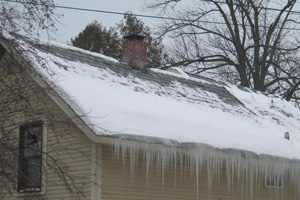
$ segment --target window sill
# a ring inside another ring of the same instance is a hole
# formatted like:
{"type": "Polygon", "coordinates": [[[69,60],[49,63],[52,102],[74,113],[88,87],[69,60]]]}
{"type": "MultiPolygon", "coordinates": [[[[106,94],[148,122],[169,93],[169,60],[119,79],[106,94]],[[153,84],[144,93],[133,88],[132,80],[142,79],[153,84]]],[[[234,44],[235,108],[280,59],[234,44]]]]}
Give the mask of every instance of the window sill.
{"type": "Polygon", "coordinates": [[[283,189],[283,186],[275,186],[265,185],[265,188],[276,189],[283,189]]]}
{"type": "Polygon", "coordinates": [[[39,191],[41,192],[37,191],[25,191],[27,192],[23,191],[25,192],[17,192],[13,194],[13,196],[18,197],[22,197],[27,196],[25,197],[32,196],[40,196],[45,195],[45,191],[39,191]]]}

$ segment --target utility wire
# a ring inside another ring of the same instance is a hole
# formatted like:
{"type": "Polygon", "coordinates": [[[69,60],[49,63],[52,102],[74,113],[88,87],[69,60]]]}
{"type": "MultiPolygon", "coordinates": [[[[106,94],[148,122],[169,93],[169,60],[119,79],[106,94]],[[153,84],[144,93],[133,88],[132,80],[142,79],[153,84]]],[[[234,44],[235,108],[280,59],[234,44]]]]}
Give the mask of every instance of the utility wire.
{"type": "MultiPolygon", "coordinates": [[[[67,9],[83,11],[94,12],[111,14],[122,15],[127,14],[123,12],[108,11],[102,10],[90,9],[74,7],[66,6],[54,5],[55,8],[67,9]]],[[[158,19],[177,20],[183,20],[183,19],[171,17],[167,17],[151,15],[136,14],[132,14],[139,17],[153,18],[158,19]]],[[[46,5],[48,4],[35,3],[29,2],[22,2],[14,0],[0,0],[1,1],[16,3],[26,4],[37,5],[46,5]]],[[[277,8],[261,7],[257,7],[257,8],[274,11],[280,11],[282,10],[277,8]]],[[[209,2],[213,3],[214,2],[222,4],[226,4],[225,2],[221,1],[203,0],[201,1],[209,2]]],[[[291,13],[300,14],[300,11],[291,11],[291,13]]],[[[241,6],[242,5],[236,4],[233,5],[237,6],[241,6]]],[[[185,20],[188,21],[193,21],[191,20],[185,20]]],[[[47,5],[52,6],[51,4],[50,4],[47,5]]],[[[299,3],[300,5],[300,2],[296,2],[299,3]]],[[[287,12],[289,11],[284,11],[287,12]]],[[[215,22],[210,22],[213,23],[215,22]]],[[[222,23],[221,21],[220,23],[222,23]]]]}
{"type": "MultiPolygon", "coordinates": [[[[66,6],[54,5],[55,9],[56,8],[81,11],[92,12],[109,14],[122,15],[122,16],[128,13],[123,12],[119,12],[102,10],[91,9],[74,7],[66,6]]],[[[184,19],[171,17],[167,17],[151,15],[136,14],[132,13],[133,16],[148,18],[158,19],[167,20],[185,21],[188,22],[193,22],[196,20],[190,19],[184,19]]],[[[27,2],[21,2],[13,0],[0,0],[1,1],[14,3],[27,4],[32,5],[43,6],[48,5],[46,4],[37,3],[27,2]]],[[[197,20],[197,22],[209,24],[215,24],[224,25],[228,25],[224,22],[213,21],[201,20],[197,20]]],[[[299,30],[300,32],[300,27],[299,29],[295,28],[290,28],[286,27],[282,29],[291,30],[299,30]]],[[[281,11],[280,9],[270,8],[263,8],[275,11],[281,11]]],[[[300,12],[294,11],[292,12],[300,14],[300,12]]],[[[208,2],[212,0],[202,0],[208,2]]],[[[219,0],[219,3],[226,3],[224,2],[220,2],[219,0]]],[[[49,6],[53,6],[52,5],[48,4],[49,6]]]]}
{"type": "MultiPolygon", "coordinates": [[[[109,11],[103,10],[90,9],[74,7],[66,6],[54,5],[55,8],[67,9],[72,10],[84,11],[91,12],[104,13],[108,14],[123,15],[127,13],[122,12],[109,11]]],[[[149,18],[161,19],[172,20],[181,20],[183,19],[169,17],[165,17],[152,15],[132,14],[135,16],[149,18]]],[[[25,2],[21,2],[13,0],[0,0],[1,1],[9,2],[14,3],[27,4],[34,5],[43,6],[46,4],[37,3],[25,2]]],[[[50,6],[53,6],[49,4],[47,4],[50,6]]],[[[191,21],[190,19],[189,21],[191,21]]]]}
{"type": "MultiPolygon", "coordinates": [[[[119,12],[102,10],[90,9],[74,7],[64,6],[54,5],[55,8],[65,9],[82,11],[93,12],[111,14],[120,15],[124,16],[122,15],[128,14],[124,12],[119,12]]],[[[132,15],[139,17],[150,18],[168,20],[175,20],[180,21],[178,20],[193,22],[191,21],[195,21],[191,19],[183,19],[171,17],[167,17],[151,15],[135,14],[132,13],[132,15]]],[[[20,2],[12,0],[0,0],[1,1],[9,2],[14,3],[28,4],[33,5],[44,6],[45,4],[38,3],[24,2],[20,2]]],[[[223,22],[209,21],[203,20],[198,20],[198,22],[216,24],[226,24],[223,22]]],[[[48,5],[51,6],[53,5],[48,5]]]]}
{"type": "MultiPolygon", "coordinates": [[[[102,10],[89,9],[81,8],[80,8],[64,6],[55,6],[55,8],[60,8],[65,9],[76,10],[83,11],[94,12],[110,14],[121,15],[127,14],[123,12],[108,11],[102,10]]],[[[181,20],[177,18],[168,17],[164,17],[151,15],[133,14],[133,15],[135,16],[149,18],[159,19],[172,20],[181,20]]]]}

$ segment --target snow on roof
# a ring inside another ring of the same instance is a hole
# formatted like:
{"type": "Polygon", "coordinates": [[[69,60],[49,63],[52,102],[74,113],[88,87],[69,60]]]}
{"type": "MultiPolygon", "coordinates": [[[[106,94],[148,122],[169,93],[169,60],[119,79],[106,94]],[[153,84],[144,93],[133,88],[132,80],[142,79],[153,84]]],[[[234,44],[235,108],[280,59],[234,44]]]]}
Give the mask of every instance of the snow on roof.
{"type": "Polygon", "coordinates": [[[147,140],[147,138],[156,138],[171,142],[170,144],[196,143],[209,145],[221,149],[235,149],[249,151],[259,154],[273,155],[293,159],[300,159],[300,110],[282,99],[246,89],[242,89],[232,85],[219,83],[206,79],[189,77],[181,72],[177,74],[156,69],[143,72],[133,69],[127,65],[109,57],[61,44],[37,42],[32,40],[22,39],[23,48],[35,49],[36,54],[46,59],[48,68],[41,68],[37,62],[33,62],[34,69],[50,84],[54,84],[57,92],[72,109],[79,115],[96,134],[117,137],[123,137],[127,136],[141,140],[147,140]],[[284,132],[290,132],[290,140],[284,139],[284,132]],[[55,73],[49,73],[49,69],[55,73]]]}

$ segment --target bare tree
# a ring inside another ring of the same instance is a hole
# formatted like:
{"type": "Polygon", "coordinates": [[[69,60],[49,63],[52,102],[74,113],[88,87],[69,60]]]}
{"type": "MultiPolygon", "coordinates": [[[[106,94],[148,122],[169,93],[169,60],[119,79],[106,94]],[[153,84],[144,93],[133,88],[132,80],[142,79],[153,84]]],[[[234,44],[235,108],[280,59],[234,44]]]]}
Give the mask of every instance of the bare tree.
{"type": "Polygon", "coordinates": [[[195,1],[191,4],[183,4],[187,2],[176,0],[159,0],[147,5],[151,9],[161,9],[161,11],[173,17],[173,20],[166,21],[161,27],[161,36],[168,35],[175,40],[173,40],[175,46],[171,52],[173,57],[171,64],[174,66],[187,66],[195,73],[210,73],[214,76],[219,76],[233,83],[238,83],[245,87],[252,88],[256,90],[279,94],[287,100],[291,100],[298,101],[300,96],[298,94],[300,82],[299,53],[299,24],[293,11],[297,0],[283,0],[279,1],[261,0],[205,0],[195,1]]]}
{"type": "MultiPolygon", "coordinates": [[[[30,59],[24,59],[19,56],[25,56],[29,53],[34,56],[40,67],[47,68],[47,62],[31,49],[23,49],[18,39],[5,40],[1,37],[0,54],[0,165],[0,199],[8,198],[12,195],[20,194],[19,198],[28,199],[45,199],[43,192],[45,185],[63,188],[70,199],[88,199],[86,189],[90,182],[90,174],[78,174],[78,171],[72,169],[66,160],[70,160],[75,153],[81,155],[81,159],[90,162],[90,155],[83,151],[71,148],[71,135],[76,127],[72,120],[66,117],[50,103],[47,91],[52,90],[50,85],[42,88],[35,82],[29,74],[37,75],[30,64],[30,59]],[[46,134],[41,135],[43,127],[47,127],[47,138],[42,139],[46,134]],[[47,180],[47,184],[43,183],[47,180]]],[[[59,16],[55,14],[55,6],[53,0],[22,0],[8,1],[4,0],[0,2],[0,34],[7,34],[9,31],[12,35],[19,32],[26,35],[38,36],[43,31],[48,32],[49,39],[56,30],[54,23],[59,16]]],[[[79,132],[79,137],[85,137],[83,133],[79,132]]]]}
{"type": "Polygon", "coordinates": [[[50,185],[63,189],[68,197],[74,199],[88,199],[89,195],[86,188],[88,188],[90,183],[90,173],[81,174],[72,167],[69,163],[74,157],[90,165],[90,154],[83,150],[72,147],[75,138],[81,138],[85,139],[86,136],[81,131],[77,131],[77,126],[70,118],[66,117],[48,96],[47,91],[54,90],[50,85],[42,87],[33,80],[31,76],[38,76],[30,64],[26,62],[27,58],[20,63],[12,52],[18,53],[23,56],[34,55],[41,67],[47,68],[47,62],[37,55],[33,49],[23,49],[18,42],[12,40],[8,44],[12,45],[5,52],[1,44],[2,49],[0,71],[0,181],[0,199],[19,193],[20,197],[24,199],[47,199],[43,194],[45,187],[50,185]]]}
{"type": "Polygon", "coordinates": [[[53,0],[16,0],[12,1],[4,0],[0,2],[0,24],[1,22],[0,32],[6,31],[9,32],[22,32],[23,34],[34,35],[39,36],[42,31],[45,31],[50,38],[52,32],[53,34],[56,30],[55,23],[60,16],[55,13],[55,6],[53,0]]]}

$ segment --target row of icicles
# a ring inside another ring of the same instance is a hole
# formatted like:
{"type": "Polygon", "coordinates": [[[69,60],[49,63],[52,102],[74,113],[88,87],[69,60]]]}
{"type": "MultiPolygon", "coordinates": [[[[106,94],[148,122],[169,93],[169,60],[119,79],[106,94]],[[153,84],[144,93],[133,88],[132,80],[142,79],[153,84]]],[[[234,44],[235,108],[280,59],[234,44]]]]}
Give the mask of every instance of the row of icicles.
{"type": "Polygon", "coordinates": [[[266,182],[270,180],[273,187],[269,187],[274,189],[280,199],[284,199],[284,192],[287,188],[286,185],[293,186],[296,197],[300,197],[300,162],[282,158],[263,155],[259,156],[250,152],[234,150],[220,150],[207,145],[183,144],[175,146],[167,146],[160,144],[153,144],[129,140],[118,139],[113,146],[114,155],[125,162],[125,159],[129,158],[131,176],[133,177],[138,159],[142,159],[146,170],[146,180],[148,181],[150,171],[155,170],[160,174],[163,184],[166,170],[172,170],[176,171],[179,166],[181,173],[188,168],[195,178],[196,184],[196,192],[198,197],[198,191],[201,174],[205,171],[207,179],[208,192],[211,192],[216,180],[220,181],[223,173],[226,173],[227,185],[228,193],[236,184],[240,185],[241,193],[246,186],[249,194],[247,198],[252,199],[254,190],[265,186],[266,182]]]}

